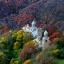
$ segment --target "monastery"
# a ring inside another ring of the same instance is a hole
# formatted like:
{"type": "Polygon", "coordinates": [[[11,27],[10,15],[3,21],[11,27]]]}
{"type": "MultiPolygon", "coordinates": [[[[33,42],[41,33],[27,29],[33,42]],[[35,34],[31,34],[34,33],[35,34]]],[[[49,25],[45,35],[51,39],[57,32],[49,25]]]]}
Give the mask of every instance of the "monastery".
{"type": "Polygon", "coordinates": [[[47,30],[42,30],[42,28],[38,28],[37,29],[36,24],[34,20],[31,24],[31,28],[29,25],[30,24],[28,24],[22,28],[25,32],[29,32],[33,35],[34,39],[33,41],[37,41],[39,45],[38,44],[38,48],[42,48],[42,50],[45,50],[48,46],[49,48],[49,44],[50,40],[49,39],[47,30]]]}

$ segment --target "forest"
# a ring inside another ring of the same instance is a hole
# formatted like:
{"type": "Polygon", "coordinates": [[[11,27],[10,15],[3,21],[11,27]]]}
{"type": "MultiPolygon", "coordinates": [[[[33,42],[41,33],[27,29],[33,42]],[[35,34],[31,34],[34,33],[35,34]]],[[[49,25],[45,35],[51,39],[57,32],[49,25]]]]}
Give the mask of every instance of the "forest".
{"type": "Polygon", "coordinates": [[[0,64],[64,64],[64,0],[0,0],[0,64]],[[43,51],[42,49],[38,48],[38,44],[39,45],[37,41],[32,41],[35,39],[31,33],[29,32],[24,32],[26,31],[22,30],[22,27],[26,25],[27,24],[29,24],[30,27],[33,20],[36,22],[36,25],[38,28],[42,28],[43,30],[47,29],[48,31],[48,36],[50,39],[50,47],[46,49],[43,51]]]}

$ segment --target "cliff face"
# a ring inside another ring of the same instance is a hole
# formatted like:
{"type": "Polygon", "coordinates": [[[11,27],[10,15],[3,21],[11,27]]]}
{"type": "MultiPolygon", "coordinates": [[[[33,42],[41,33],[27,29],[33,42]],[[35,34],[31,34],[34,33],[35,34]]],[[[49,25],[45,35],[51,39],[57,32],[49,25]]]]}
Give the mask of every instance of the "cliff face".
{"type": "Polygon", "coordinates": [[[56,27],[62,31],[64,30],[64,1],[62,0],[2,0],[4,1],[0,0],[0,22],[1,22],[8,25],[9,29],[19,29],[23,26],[28,23],[30,24],[32,21],[33,20],[35,19],[37,23],[37,25],[40,25],[41,23],[52,24],[56,26],[56,27]]]}

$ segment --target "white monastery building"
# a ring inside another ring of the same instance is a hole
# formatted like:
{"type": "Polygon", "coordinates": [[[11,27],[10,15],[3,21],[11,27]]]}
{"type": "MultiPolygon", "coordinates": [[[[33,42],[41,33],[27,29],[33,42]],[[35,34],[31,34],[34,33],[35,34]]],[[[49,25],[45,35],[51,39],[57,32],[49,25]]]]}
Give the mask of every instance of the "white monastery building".
{"type": "Polygon", "coordinates": [[[39,45],[38,44],[38,48],[41,48],[42,46],[42,50],[45,50],[48,46],[49,48],[49,44],[50,40],[49,39],[47,30],[43,31],[45,30],[42,30],[42,28],[38,28],[37,29],[36,24],[34,20],[31,24],[31,26],[28,25],[30,24],[28,24],[22,28],[25,32],[30,32],[33,36],[35,38],[34,41],[37,41],[39,45]],[[43,37],[42,35],[43,33],[43,37]]]}

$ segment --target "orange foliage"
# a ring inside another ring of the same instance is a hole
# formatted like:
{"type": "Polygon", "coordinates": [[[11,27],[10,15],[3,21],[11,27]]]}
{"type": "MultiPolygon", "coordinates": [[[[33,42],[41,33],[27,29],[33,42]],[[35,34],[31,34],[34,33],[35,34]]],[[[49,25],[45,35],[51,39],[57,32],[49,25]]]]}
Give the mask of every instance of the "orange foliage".
{"type": "Polygon", "coordinates": [[[58,38],[54,38],[53,41],[54,45],[55,44],[59,41],[62,41],[62,39],[57,37],[58,38]]]}
{"type": "Polygon", "coordinates": [[[28,59],[32,53],[34,53],[36,49],[35,50],[34,46],[30,46],[25,48],[24,47],[23,51],[20,52],[19,58],[21,61],[24,60],[28,59]]]}
{"type": "Polygon", "coordinates": [[[61,33],[59,32],[54,32],[53,34],[49,36],[52,41],[54,38],[61,37],[61,33]]]}
{"type": "Polygon", "coordinates": [[[64,36],[61,36],[61,39],[64,40],[64,36]]]}
{"type": "Polygon", "coordinates": [[[29,46],[27,47],[23,50],[28,52],[28,54],[30,54],[34,53],[36,49],[35,48],[34,46],[29,46]]]}
{"type": "Polygon", "coordinates": [[[27,52],[25,51],[21,51],[19,57],[19,58],[21,61],[26,60],[28,56],[27,57],[27,52]]]}
{"type": "Polygon", "coordinates": [[[9,29],[7,25],[4,25],[3,28],[0,29],[0,34],[1,34],[5,33],[9,31],[9,29]]]}
{"type": "Polygon", "coordinates": [[[31,55],[31,54],[35,53],[36,49],[36,47],[35,47],[33,42],[31,43],[29,42],[25,44],[23,49],[24,50],[20,52],[19,58],[20,60],[24,60],[28,59],[31,55]],[[32,45],[31,46],[31,44],[32,44],[32,45]]]}

